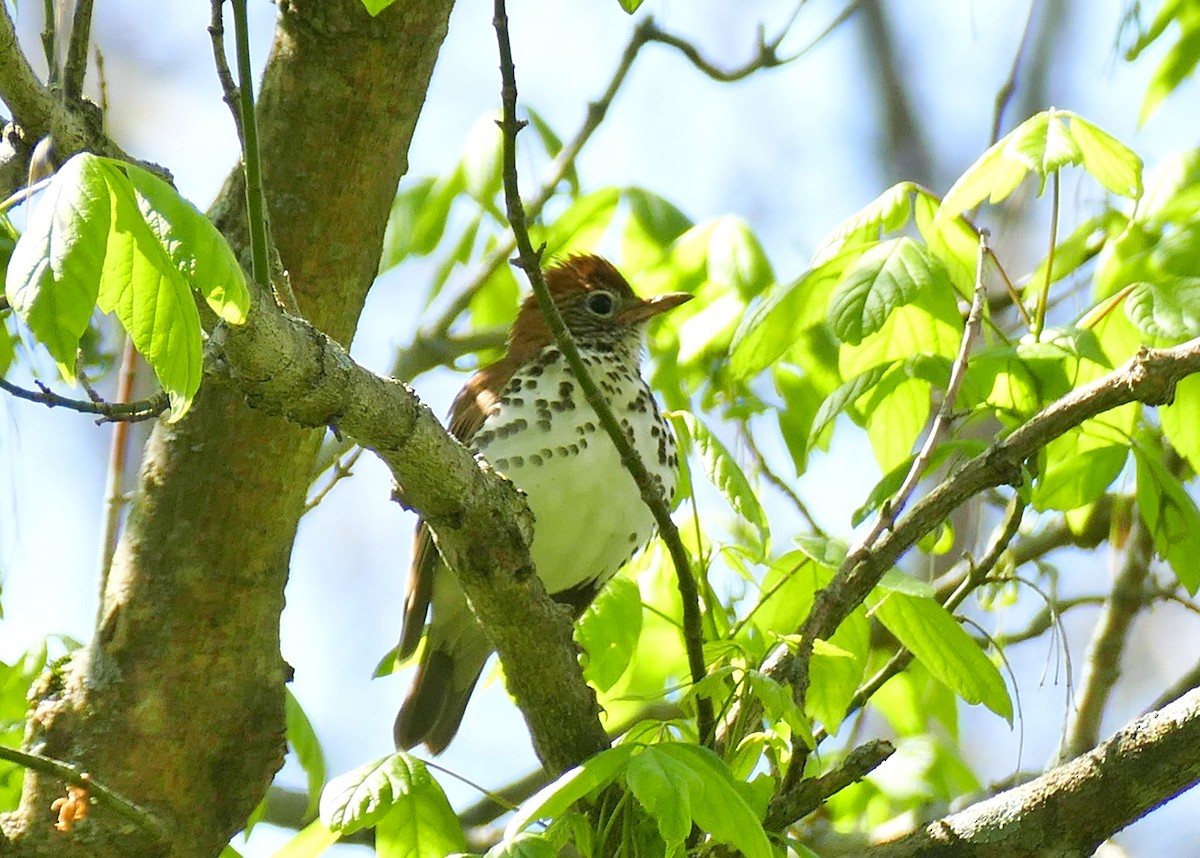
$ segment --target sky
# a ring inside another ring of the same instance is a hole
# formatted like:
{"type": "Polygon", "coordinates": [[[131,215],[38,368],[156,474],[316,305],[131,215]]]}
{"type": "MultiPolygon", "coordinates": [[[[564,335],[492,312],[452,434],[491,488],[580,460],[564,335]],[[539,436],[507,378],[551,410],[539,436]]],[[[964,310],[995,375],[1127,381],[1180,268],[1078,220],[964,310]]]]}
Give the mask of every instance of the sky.
{"type": "MultiPolygon", "coordinates": [[[[733,213],[749,221],[781,276],[798,275],[821,236],[904,175],[892,157],[887,132],[877,125],[876,79],[862,30],[852,19],[790,65],[729,85],[703,79],[678,54],[662,46],[649,46],[578,166],[587,186],[642,185],[663,194],[696,221],[733,213]]],[[[413,518],[389,501],[390,481],[383,468],[365,456],[355,473],[303,521],[295,550],[282,630],[284,656],[297,670],[293,688],[323,739],[331,776],[390,752],[392,720],[408,686],[405,674],[372,681],[373,666],[396,641],[413,518]]],[[[9,660],[51,633],[90,638],[110,427],[95,427],[87,418],[0,399],[0,572],[3,584],[0,657],[9,660]]],[[[206,3],[97,3],[96,40],[104,54],[112,134],[128,152],[170,167],[183,194],[202,208],[212,200],[236,157],[236,138],[212,70],[206,3]]],[[[623,14],[615,0],[511,0],[509,10],[521,97],[565,137],[582,121],[587,102],[601,93],[636,22],[649,13],[666,29],[691,39],[719,64],[737,65],[751,55],[759,21],[773,34],[792,12],[791,1],[649,0],[634,18],[623,14]]],[[[885,5],[922,138],[932,155],[934,190],[943,190],[987,146],[995,94],[1008,72],[1025,22],[1026,4],[955,0],[895,0],[885,5]]],[[[1075,110],[1134,147],[1151,163],[1176,149],[1196,145],[1195,129],[1168,117],[1196,115],[1197,91],[1189,82],[1143,130],[1135,126],[1138,109],[1155,56],[1128,66],[1114,47],[1124,5],[1118,0],[1065,3],[1069,22],[1039,85],[1045,104],[1075,110]]],[[[455,12],[409,158],[412,177],[441,174],[456,162],[471,126],[498,105],[499,82],[490,4],[462,0],[455,12]]],[[[492,788],[536,765],[519,715],[495,683],[476,694],[465,730],[438,763],[492,788]]],[[[419,264],[385,276],[371,295],[353,351],[360,363],[384,373],[417,324],[405,289],[429,269],[419,264]]],[[[968,743],[985,780],[1043,764],[1055,750],[1053,730],[1010,731],[998,718],[971,712],[968,743]]],[[[873,485],[878,475],[852,443],[818,460],[797,486],[803,498],[819,498],[823,522],[838,532],[862,499],[848,488],[873,485]]],[[[1164,610],[1140,633],[1130,656],[1145,665],[1107,729],[1137,714],[1152,689],[1191,666],[1188,654],[1161,642],[1184,632],[1180,616],[1164,610]]],[[[1029,646],[1012,651],[1027,717],[1061,719],[1066,691],[1055,654],[1029,646]]],[[[1120,838],[1133,856],[1200,837],[1194,800],[1184,798],[1120,838]]],[[[782,53],[809,46],[845,4],[813,0],[804,5],[782,53]]],[[[416,380],[417,392],[442,414],[464,376],[439,371],[416,380]]],[[[265,61],[276,6],[252,0],[253,46],[259,67],[265,61]]],[[[240,849],[246,856],[269,856],[287,837],[264,826],[240,849]]],[[[1006,226],[992,242],[1020,259],[1039,221],[1027,230],[1006,226]]],[[[18,20],[30,51],[36,43],[38,4],[22,3],[18,20]]],[[[1068,206],[1085,212],[1095,193],[1068,184],[1068,206]]],[[[1079,574],[1108,575],[1107,557],[1077,559],[1079,574]]],[[[1082,646],[1095,615],[1071,616],[1072,637],[1082,646]]],[[[472,788],[442,779],[456,805],[475,800],[472,788]]],[[[299,788],[304,777],[289,763],[282,782],[299,788]]],[[[365,851],[341,846],[331,855],[362,855],[365,851]]],[[[525,175],[536,175],[539,163],[522,160],[525,175]]]]}

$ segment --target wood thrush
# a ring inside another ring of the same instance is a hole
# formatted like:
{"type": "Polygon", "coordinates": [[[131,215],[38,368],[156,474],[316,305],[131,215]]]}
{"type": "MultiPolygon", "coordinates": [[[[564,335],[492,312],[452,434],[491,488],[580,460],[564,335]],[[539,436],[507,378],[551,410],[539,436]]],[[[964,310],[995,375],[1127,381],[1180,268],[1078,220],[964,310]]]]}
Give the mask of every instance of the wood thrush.
{"type": "MultiPolygon", "coordinates": [[[[513,481],[524,493],[536,519],[530,557],[550,596],[579,615],[614,574],[651,536],[654,519],[556,345],[534,296],[526,299],[511,330],[506,356],[476,373],[458,394],[451,407],[450,431],[513,481]]],[[[562,315],[591,374],[667,500],[674,494],[677,464],[674,438],[640,372],[644,328],[649,319],[692,298],[687,293],[670,293],[647,299],[637,297],[621,274],[602,257],[577,255],[545,271],[551,298],[562,315]]],[[[415,653],[429,617],[426,644],[412,688],[395,722],[396,745],[405,749],[422,742],[434,753],[440,753],[456,734],[472,692],[492,649],[468,606],[453,574],[445,567],[426,525],[418,523],[398,655],[403,659],[415,653]]]]}

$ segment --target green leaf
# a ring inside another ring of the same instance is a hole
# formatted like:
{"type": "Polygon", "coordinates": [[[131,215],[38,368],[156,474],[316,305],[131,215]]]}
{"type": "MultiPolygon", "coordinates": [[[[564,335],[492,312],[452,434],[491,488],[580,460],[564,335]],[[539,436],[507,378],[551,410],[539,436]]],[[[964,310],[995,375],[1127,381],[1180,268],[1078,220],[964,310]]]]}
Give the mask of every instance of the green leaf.
{"type": "Polygon", "coordinates": [[[288,742],[307,777],[309,804],[305,812],[306,817],[316,812],[326,775],[326,767],[322,747],[309,719],[289,686],[286,690],[286,733],[288,742]]]}
{"type": "Polygon", "coordinates": [[[1200,333],[1200,277],[1181,277],[1157,281],[1139,283],[1130,292],[1124,303],[1126,315],[1141,332],[1150,336],[1178,340],[1192,337],[1200,333]]]}
{"type": "Polygon", "coordinates": [[[1070,132],[1080,154],[1083,168],[1112,193],[1137,200],[1142,196],[1143,188],[1142,178],[1143,162],[1139,156],[1106,132],[1076,114],[1063,112],[1070,117],[1070,132]]]}
{"type": "Polygon", "coordinates": [[[338,834],[330,830],[319,818],[311,823],[299,832],[281,848],[272,854],[272,858],[317,858],[323,854],[340,839],[338,834]]]}
{"type": "Polygon", "coordinates": [[[11,306],[56,361],[64,378],[73,382],[76,350],[96,304],[110,225],[109,190],[102,174],[96,168],[95,156],[77,156],[69,159],[51,180],[41,198],[33,200],[25,231],[13,251],[6,274],[6,295],[11,306]]]}
{"type": "Polygon", "coordinates": [[[738,789],[727,767],[713,752],[695,745],[669,742],[645,747],[630,760],[626,777],[630,790],[638,801],[655,820],[669,851],[685,841],[693,822],[717,841],[732,845],[748,858],[771,858],[772,850],[758,816],[738,789]]]}
{"type": "Polygon", "coordinates": [[[583,652],[584,678],[602,692],[608,691],[624,674],[637,647],[642,627],[642,601],[638,585],[628,578],[618,577],[608,583],[585,611],[575,627],[575,637],[583,652]]]}
{"type": "Polygon", "coordinates": [[[566,772],[523,803],[505,828],[504,842],[510,842],[522,831],[539,819],[552,819],[561,816],[576,802],[593,792],[611,783],[623,772],[634,749],[633,745],[618,745],[591,757],[578,766],[566,772]]]}
{"type": "Polygon", "coordinates": [[[1008,137],[1004,152],[1007,157],[1023,162],[1042,179],[1066,166],[1081,163],[1082,153],[1063,122],[1059,111],[1051,109],[1037,114],[1019,126],[1008,137]]]}
{"type": "Polygon", "coordinates": [[[1013,715],[1011,699],[999,671],[948,611],[932,599],[917,597],[891,590],[874,604],[871,612],[937,678],[967,702],[973,704],[981,703],[1011,723],[1013,715]]]}
{"type": "Polygon", "coordinates": [[[489,113],[477,119],[468,133],[461,163],[465,192],[484,208],[491,208],[502,184],[501,168],[503,145],[503,138],[493,113],[489,113]]]}
{"type": "Polygon", "coordinates": [[[618,0],[618,3],[624,11],[630,14],[634,13],[642,4],[645,0],[618,0]]]}
{"type": "Polygon", "coordinates": [[[748,379],[771,365],[796,344],[805,330],[825,321],[827,300],[847,267],[863,253],[863,247],[854,246],[807,272],[800,279],[788,284],[778,283],[761,296],[742,318],[730,347],[730,370],[736,379],[748,379]]]}
{"type": "Polygon", "coordinates": [[[925,380],[913,377],[902,367],[898,367],[887,375],[869,394],[860,405],[871,446],[881,470],[885,472],[910,458],[917,439],[926,427],[931,409],[931,385],[925,380]]]}
{"type": "Polygon", "coordinates": [[[443,856],[449,852],[466,850],[465,843],[455,815],[439,785],[429,774],[423,762],[405,753],[398,752],[333,779],[324,789],[320,803],[320,820],[331,830],[343,836],[377,824],[387,816],[396,814],[390,824],[395,830],[404,832],[412,856],[443,856]]]}
{"type": "Polygon", "coordinates": [[[1054,510],[1067,511],[1080,508],[1094,502],[1121,473],[1129,452],[1128,443],[1107,443],[1089,434],[1096,424],[1088,423],[1071,430],[1050,442],[1045,449],[1043,472],[1036,482],[1032,496],[1032,505],[1039,511],[1054,510]]]}
{"type": "Polygon", "coordinates": [[[250,298],[244,273],[236,256],[225,239],[208,218],[164,181],[142,168],[110,159],[101,159],[115,174],[114,183],[124,177],[131,186],[140,212],[150,230],[166,252],[167,256],[192,289],[201,295],[212,310],[226,322],[236,325],[243,324],[249,310],[250,298]]]}
{"type": "Polygon", "coordinates": [[[1200,375],[1190,375],[1180,380],[1176,386],[1174,402],[1167,406],[1161,406],[1158,411],[1164,435],[1174,449],[1187,460],[1193,471],[1200,472],[1200,375]]]}
{"type": "Polygon", "coordinates": [[[201,381],[201,338],[199,317],[191,293],[197,290],[217,314],[234,325],[243,322],[250,303],[243,274],[229,246],[206,218],[161,180],[138,167],[84,153],[71,158],[56,175],[32,214],[25,234],[15,247],[6,278],[6,292],[37,338],[46,345],[66,378],[72,379],[75,353],[93,307],[116,315],[172,400],[172,421],[185,413],[201,381]]]}
{"type": "Polygon", "coordinates": [[[467,844],[458,820],[440,787],[430,778],[435,787],[435,793],[420,796],[412,795],[412,800],[400,800],[375,825],[375,858],[443,858],[453,853],[466,852],[467,844]]]}
{"type": "Polygon", "coordinates": [[[870,651],[870,626],[865,609],[860,606],[845,619],[827,641],[815,640],[810,670],[810,685],[807,701],[808,710],[824,725],[830,734],[835,735],[847,712],[851,701],[863,679],[870,651]]]}
{"type": "Polygon", "coordinates": [[[1180,582],[1193,597],[1200,588],[1200,565],[1195,561],[1200,555],[1200,513],[1195,502],[1176,477],[1168,471],[1159,457],[1143,449],[1141,445],[1133,445],[1137,467],[1137,501],[1140,515],[1153,538],[1158,554],[1168,562],[1180,582]]]}
{"type": "Polygon", "coordinates": [[[910,199],[917,187],[911,182],[903,182],[890,188],[866,206],[839,225],[822,239],[813,255],[810,265],[815,268],[847,249],[877,243],[885,233],[899,229],[906,223],[911,211],[910,199]]]}
{"type": "Polygon", "coordinates": [[[887,373],[897,366],[900,361],[896,360],[876,365],[842,383],[823,401],[814,418],[808,441],[810,447],[816,439],[836,417],[851,407],[866,393],[875,387],[887,373]]]}
{"type": "Polygon", "coordinates": [[[734,291],[744,299],[748,300],[766,289],[774,280],[773,270],[759,241],[744,220],[728,215],[717,220],[711,233],[706,262],[709,281],[722,291],[734,291]]]}
{"type": "Polygon", "coordinates": [[[760,544],[765,547],[769,541],[769,524],[764,510],[752,486],[739,465],[730,452],[699,418],[688,412],[677,412],[672,415],[673,419],[683,424],[688,435],[694,442],[709,479],[721,493],[733,510],[757,530],[760,544]]]}
{"type": "Polygon", "coordinates": [[[562,852],[562,845],[543,834],[535,834],[528,832],[524,832],[510,840],[502,840],[486,852],[483,858],[558,858],[562,852]]]}
{"type": "MultiPolygon", "coordinates": [[[[1192,3],[1166,2],[1150,31],[1156,38],[1171,21],[1178,22],[1180,29],[1180,38],[1169,49],[1155,71],[1148,86],[1139,117],[1139,124],[1144,124],[1167,96],[1174,92],[1193,71],[1200,60],[1200,16],[1192,3]]],[[[1139,41],[1138,49],[1144,47],[1149,41],[1139,41]]]]}
{"type": "Polygon", "coordinates": [[[605,188],[579,197],[545,230],[540,239],[546,243],[545,253],[550,257],[570,251],[590,250],[598,244],[610,226],[620,201],[620,191],[615,188],[605,188]]]}
{"type": "Polygon", "coordinates": [[[994,144],[958,178],[943,198],[936,221],[956,217],[974,208],[986,199],[994,204],[1002,201],[1012,193],[1029,172],[1029,165],[1022,160],[1011,157],[1007,150],[1008,142],[1016,130],[994,144]]]}
{"type": "Polygon", "coordinates": [[[863,253],[842,280],[830,303],[830,319],[835,334],[844,342],[856,344],[881,329],[894,309],[916,301],[921,294],[933,288],[936,281],[935,268],[938,264],[923,245],[906,236],[882,242],[863,253]]]}

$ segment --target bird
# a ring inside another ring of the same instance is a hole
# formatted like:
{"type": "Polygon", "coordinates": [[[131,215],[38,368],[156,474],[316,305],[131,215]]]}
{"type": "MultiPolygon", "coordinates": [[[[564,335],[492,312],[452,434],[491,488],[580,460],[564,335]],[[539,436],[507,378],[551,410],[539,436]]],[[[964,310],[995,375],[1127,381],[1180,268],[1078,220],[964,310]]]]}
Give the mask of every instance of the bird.
{"type": "MultiPolygon", "coordinates": [[[[511,328],[505,357],[475,372],[451,403],[449,431],[523,491],[535,519],[530,551],[533,565],[551,597],[579,617],[603,587],[653,534],[654,518],[555,342],[534,295],[525,299],[511,328]]],[[[551,299],[569,329],[591,378],[596,382],[665,499],[673,499],[678,465],[675,438],[640,370],[647,322],[692,298],[687,292],[673,292],[642,299],[609,261],[597,255],[573,255],[545,269],[544,277],[551,299]]],[[[426,640],[411,689],[395,721],[395,746],[406,750],[422,743],[434,755],[441,753],[458,732],[468,702],[492,650],[453,574],[439,554],[427,524],[418,521],[408,580],[398,658],[409,659],[426,640]]]]}

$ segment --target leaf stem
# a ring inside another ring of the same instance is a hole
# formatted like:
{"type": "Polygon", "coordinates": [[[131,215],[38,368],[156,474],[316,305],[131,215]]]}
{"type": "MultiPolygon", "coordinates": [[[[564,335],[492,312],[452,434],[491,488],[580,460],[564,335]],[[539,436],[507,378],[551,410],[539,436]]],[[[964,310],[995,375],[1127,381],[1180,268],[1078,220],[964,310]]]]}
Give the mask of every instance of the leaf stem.
{"type": "Polygon", "coordinates": [[[1057,242],[1061,188],[1060,171],[1054,170],[1052,181],[1052,203],[1049,245],[1046,262],[1044,282],[1038,296],[1032,333],[1035,341],[1040,341],[1044,328],[1050,288],[1053,278],[1053,267],[1057,242]]]}
{"type": "Polygon", "coordinates": [[[246,0],[231,0],[234,20],[236,61],[238,76],[238,90],[243,138],[243,159],[246,187],[247,213],[249,229],[253,280],[263,287],[271,283],[270,275],[266,215],[261,173],[261,165],[253,91],[249,46],[246,0]]]}

